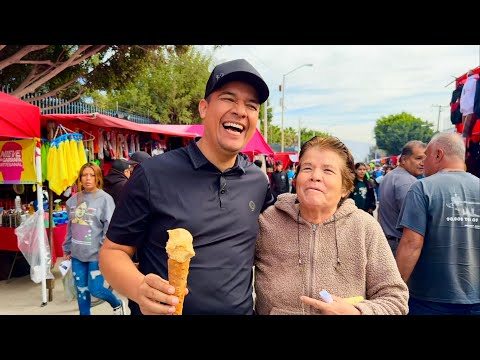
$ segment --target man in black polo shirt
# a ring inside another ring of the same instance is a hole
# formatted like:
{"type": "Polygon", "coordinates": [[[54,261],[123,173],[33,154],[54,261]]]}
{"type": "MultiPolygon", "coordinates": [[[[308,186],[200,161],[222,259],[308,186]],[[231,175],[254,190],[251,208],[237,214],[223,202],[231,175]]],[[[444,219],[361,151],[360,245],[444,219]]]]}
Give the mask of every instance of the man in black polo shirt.
{"type": "Polygon", "coordinates": [[[260,169],[239,153],[255,133],[261,103],[265,102],[269,95],[268,87],[258,72],[246,60],[240,59],[218,65],[212,72],[206,86],[205,97],[199,104],[199,113],[204,122],[204,136],[194,140],[186,147],[171,151],[138,165],[125,188],[125,193],[115,210],[99,259],[102,274],[112,287],[132,300],[132,314],[172,314],[179,299],[172,295],[175,289],[165,281],[168,277],[167,256],[165,249],[169,229],[184,228],[193,234],[195,255],[191,260],[188,278],[188,292],[183,307],[183,314],[253,314],[252,272],[259,213],[273,203],[268,181],[260,169]],[[139,264],[138,270],[130,259],[137,249],[139,264]]]}

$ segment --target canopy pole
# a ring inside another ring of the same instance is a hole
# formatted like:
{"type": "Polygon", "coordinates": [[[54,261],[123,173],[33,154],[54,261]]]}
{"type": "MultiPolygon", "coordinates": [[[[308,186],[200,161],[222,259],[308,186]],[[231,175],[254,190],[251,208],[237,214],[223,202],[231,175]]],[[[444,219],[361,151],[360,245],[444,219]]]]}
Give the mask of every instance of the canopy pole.
{"type": "Polygon", "coordinates": [[[47,298],[46,275],[46,255],[45,240],[44,236],[45,234],[44,213],[43,204],[42,181],[41,154],[41,144],[38,138],[36,142],[35,153],[35,158],[36,184],[37,199],[38,209],[38,217],[37,232],[38,238],[40,259],[41,275],[42,301],[42,306],[47,305],[47,298]]]}

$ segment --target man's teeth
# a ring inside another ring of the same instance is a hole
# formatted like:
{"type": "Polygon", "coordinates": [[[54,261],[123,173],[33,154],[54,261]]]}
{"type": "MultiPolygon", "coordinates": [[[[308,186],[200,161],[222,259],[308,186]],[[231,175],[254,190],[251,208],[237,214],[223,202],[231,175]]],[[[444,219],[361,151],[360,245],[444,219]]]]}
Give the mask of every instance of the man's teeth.
{"type": "Polygon", "coordinates": [[[232,127],[237,129],[241,131],[243,131],[243,126],[239,124],[227,122],[227,123],[224,124],[224,127],[232,127]]]}

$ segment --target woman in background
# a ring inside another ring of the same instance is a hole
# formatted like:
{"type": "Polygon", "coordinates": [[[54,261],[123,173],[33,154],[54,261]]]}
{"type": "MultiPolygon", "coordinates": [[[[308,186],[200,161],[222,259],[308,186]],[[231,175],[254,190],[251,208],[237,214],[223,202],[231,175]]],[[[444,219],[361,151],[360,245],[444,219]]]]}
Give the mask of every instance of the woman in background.
{"type": "Polygon", "coordinates": [[[115,206],[113,198],[101,189],[103,185],[102,171],[98,165],[91,163],[87,163],[80,168],[78,182],[79,192],[66,201],[67,212],[69,216],[67,235],[63,247],[65,260],[72,259],[72,270],[77,290],[77,301],[81,315],[90,315],[91,295],[108,302],[114,310],[114,314],[123,315],[124,311],[123,302],[115,296],[111,290],[104,287],[104,279],[99,269],[98,260],[98,253],[108,228],[115,206]]]}
{"type": "Polygon", "coordinates": [[[363,210],[373,216],[373,213],[376,208],[376,201],[375,197],[374,186],[372,181],[366,179],[367,166],[365,163],[359,162],[355,164],[355,171],[354,188],[349,197],[354,200],[355,204],[359,209],[363,210]]]}

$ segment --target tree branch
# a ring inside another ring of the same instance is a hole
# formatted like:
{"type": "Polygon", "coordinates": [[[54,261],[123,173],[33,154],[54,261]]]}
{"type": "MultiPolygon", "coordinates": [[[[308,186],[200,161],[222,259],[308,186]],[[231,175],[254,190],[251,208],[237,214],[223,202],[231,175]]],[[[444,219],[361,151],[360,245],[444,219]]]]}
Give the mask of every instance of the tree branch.
{"type": "Polygon", "coordinates": [[[13,64],[17,63],[25,56],[30,53],[34,51],[36,51],[49,47],[49,45],[27,45],[15,53],[11,56],[1,61],[0,62],[0,70],[1,70],[13,64]]]}
{"type": "Polygon", "coordinates": [[[99,45],[95,46],[89,45],[81,45],[73,55],[67,60],[55,68],[51,71],[40,79],[32,83],[28,86],[23,88],[24,89],[18,88],[16,89],[10,94],[19,98],[20,98],[29,93],[34,92],[37,88],[51,79],[67,68],[78,64],[87,59],[105,47],[107,45],[99,45]],[[90,47],[91,49],[87,51],[90,47]]]}
{"type": "Polygon", "coordinates": [[[27,99],[26,100],[27,102],[32,103],[32,102],[41,100],[55,95],[62,90],[63,90],[69,86],[77,80],[80,76],[77,76],[72,79],[66,83],[47,93],[37,96],[27,99]]]}
{"type": "MultiPolygon", "coordinates": [[[[21,89],[27,86],[32,82],[33,82],[36,77],[35,75],[37,71],[37,66],[33,66],[30,72],[26,78],[24,80],[17,88],[18,90],[19,88],[21,89]]],[[[13,95],[12,93],[11,95],[13,95]]]]}
{"type": "Polygon", "coordinates": [[[52,66],[52,67],[56,65],[51,61],[49,60],[21,60],[16,63],[18,64],[31,64],[40,65],[42,64],[52,66]]]}

